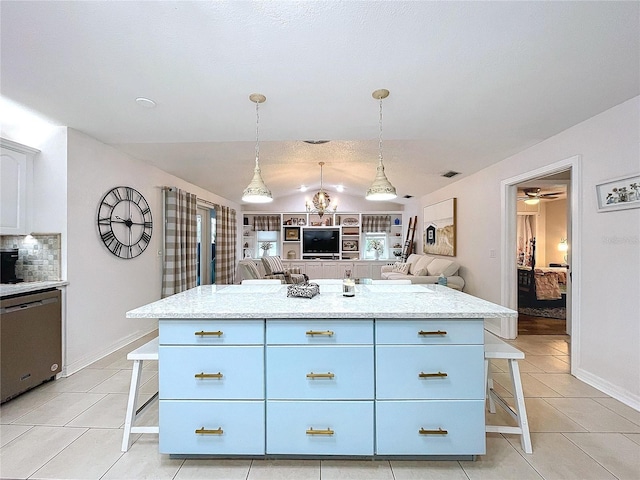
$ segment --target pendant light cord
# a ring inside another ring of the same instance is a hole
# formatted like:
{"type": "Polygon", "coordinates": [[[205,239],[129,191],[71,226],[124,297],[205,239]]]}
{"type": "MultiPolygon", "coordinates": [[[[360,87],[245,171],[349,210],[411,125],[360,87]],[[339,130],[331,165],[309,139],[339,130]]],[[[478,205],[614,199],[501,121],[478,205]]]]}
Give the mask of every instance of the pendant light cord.
{"type": "Polygon", "coordinates": [[[259,102],[255,102],[256,104],[256,144],[255,151],[256,159],[256,163],[258,163],[259,155],[259,102]]]}
{"type": "Polygon", "coordinates": [[[383,115],[382,98],[380,98],[380,103],[379,124],[379,159],[381,163],[382,161],[383,156],[382,153],[382,129],[383,115]]]}

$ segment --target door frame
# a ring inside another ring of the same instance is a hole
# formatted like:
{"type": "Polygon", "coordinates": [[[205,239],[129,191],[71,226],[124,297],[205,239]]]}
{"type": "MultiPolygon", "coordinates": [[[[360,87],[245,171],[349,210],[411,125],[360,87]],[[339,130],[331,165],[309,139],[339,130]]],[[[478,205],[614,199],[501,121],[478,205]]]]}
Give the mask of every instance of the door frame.
{"type": "MultiPolygon", "coordinates": [[[[572,372],[574,368],[574,359],[578,359],[579,346],[581,275],[581,226],[582,210],[581,155],[576,155],[552,164],[505,179],[501,183],[501,299],[501,304],[512,309],[517,309],[517,287],[516,248],[517,188],[518,184],[538,178],[569,170],[571,175],[567,197],[569,201],[569,217],[567,235],[570,248],[568,255],[570,285],[567,301],[567,316],[570,321],[568,328],[571,338],[571,358],[572,372]]],[[[517,319],[508,319],[502,318],[500,324],[500,328],[493,331],[502,338],[513,339],[517,337],[517,319]]]]}

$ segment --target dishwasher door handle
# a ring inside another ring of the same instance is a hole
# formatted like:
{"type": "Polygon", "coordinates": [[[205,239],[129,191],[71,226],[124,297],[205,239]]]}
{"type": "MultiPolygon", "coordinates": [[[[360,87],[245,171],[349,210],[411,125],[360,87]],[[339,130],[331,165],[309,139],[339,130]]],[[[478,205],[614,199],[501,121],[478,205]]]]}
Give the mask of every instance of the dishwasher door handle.
{"type": "Polygon", "coordinates": [[[43,306],[52,303],[56,303],[58,300],[55,298],[50,298],[48,299],[40,300],[32,302],[22,304],[9,307],[4,307],[0,309],[0,314],[6,314],[31,308],[43,306]]]}

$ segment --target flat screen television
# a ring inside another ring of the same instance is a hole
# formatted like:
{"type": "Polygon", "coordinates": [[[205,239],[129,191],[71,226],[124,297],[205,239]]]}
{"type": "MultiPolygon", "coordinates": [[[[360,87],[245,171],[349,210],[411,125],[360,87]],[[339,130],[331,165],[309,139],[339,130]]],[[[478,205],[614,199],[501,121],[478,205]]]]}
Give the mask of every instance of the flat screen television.
{"type": "Polygon", "coordinates": [[[340,237],[339,228],[305,228],[303,231],[303,255],[324,254],[339,254],[339,243],[340,237]]]}

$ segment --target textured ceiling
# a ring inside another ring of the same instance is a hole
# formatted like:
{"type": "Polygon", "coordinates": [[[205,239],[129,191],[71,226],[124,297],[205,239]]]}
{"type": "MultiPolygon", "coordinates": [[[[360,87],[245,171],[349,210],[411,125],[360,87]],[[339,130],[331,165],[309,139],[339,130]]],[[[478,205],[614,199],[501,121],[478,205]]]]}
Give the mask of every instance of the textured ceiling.
{"type": "Polygon", "coordinates": [[[277,197],[292,195],[301,183],[319,187],[319,161],[324,161],[324,185],[345,184],[345,194],[362,195],[374,177],[377,157],[379,103],[370,96],[375,89],[386,88],[392,93],[384,102],[384,153],[386,172],[400,195],[421,195],[457,180],[438,176],[450,169],[467,175],[503,159],[640,93],[640,2],[324,2],[136,2],[0,2],[2,95],[189,181],[237,202],[251,177],[255,143],[255,107],[247,97],[254,92],[264,93],[268,101],[260,106],[261,165],[265,181],[277,197]],[[141,108],[134,100],[142,95],[158,103],[155,109],[141,108]],[[330,139],[331,143],[310,146],[302,140],[330,139]]]}

